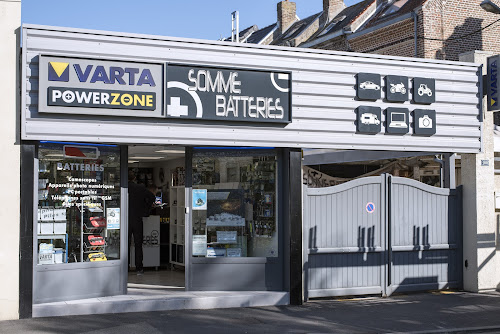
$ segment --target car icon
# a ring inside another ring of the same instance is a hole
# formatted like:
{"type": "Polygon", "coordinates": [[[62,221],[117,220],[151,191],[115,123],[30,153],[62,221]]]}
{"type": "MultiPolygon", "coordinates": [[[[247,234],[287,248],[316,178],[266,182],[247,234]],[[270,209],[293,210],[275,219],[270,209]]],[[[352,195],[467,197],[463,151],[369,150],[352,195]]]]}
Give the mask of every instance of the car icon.
{"type": "Polygon", "coordinates": [[[380,120],[378,119],[377,115],[370,113],[365,113],[361,115],[361,122],[362,124],[371,125],[378,125],[380,124],[380,120]]]}
{"type": "Polygon", "coordinates": [[[418,89],[418,94],[419,96],[423,96],[425,94],[429,96],[430,98],[432,95],[432,90],[425,84],[420,84],[420,87],[418,89]]]}
{"type": "Polygon", "coordinates": [[[391,85],[390,90],[391,93],[393,94],[397,92],[397,93],[406,94],[406,89],[404,84],[402,83],[398,83],[400,84],[389,84],[391,85]]]}
{"type": "Polygon", "coordinates": [[[380,86],[370,81],[367,81],[363,82],[359,85],[360,89],[369,90],[380,90],[380,86]]]}

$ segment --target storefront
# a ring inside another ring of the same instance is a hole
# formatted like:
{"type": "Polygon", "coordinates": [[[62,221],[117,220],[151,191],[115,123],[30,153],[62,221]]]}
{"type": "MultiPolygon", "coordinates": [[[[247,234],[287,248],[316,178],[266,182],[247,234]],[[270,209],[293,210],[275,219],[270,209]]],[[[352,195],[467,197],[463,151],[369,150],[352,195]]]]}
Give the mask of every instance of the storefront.
{"type": "Polygon", "coordinates": [[[155,186],[156,206],[147,223],[153,226],[144,237],[145,266],[161,267],[162,262],[185,269],[183,278],[185,291],[287,291],[290,304],[302,303],[302,191],[301,148],[477,153],[481,151],[481,111],[478,107],[478,65],[471,64],[271,47],[33,26],[23,28],[23,83],[21,127],[23,170],[22,237],[32,237],[32,244],[22,244],[21,309],[28,315],[33,305],[86,298],[127,294],[127,285],[130,281],[128,239],[128,182],[130,169],[147,186],[155,186]]]}

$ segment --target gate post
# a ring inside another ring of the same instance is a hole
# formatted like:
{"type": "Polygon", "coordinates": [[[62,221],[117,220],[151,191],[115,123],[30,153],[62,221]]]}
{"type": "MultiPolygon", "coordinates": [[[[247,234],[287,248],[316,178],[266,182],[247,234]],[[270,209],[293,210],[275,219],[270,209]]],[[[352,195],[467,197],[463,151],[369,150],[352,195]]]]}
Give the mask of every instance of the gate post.
{"type": "Polygon", "coordinates": [[[384,209],[385,211],[382,217],[383,221],[381,222],[385,229],[384,234],[385,238],[384,247],[384,276],[383,293],[383,297],[388,297],[392,294],[391,283],[392,265],[391,242],[392,238],[391,233],[392,233],[391,218],[391,206],[392,178],[392,174],[383,174],[382,182],[383,184],[382,186],[385,203],[384,209]]]}
{"type": "Polygon", "coordinates": [[[309,230],[310,222],[309,213],[308,188],[308,184],[303,184],[302,189],[302,199],[303,206],[302,210],[303,214],[302,216],[303,218],[302,225],[303,223],[303,233],[302,237],[303,239],[302,243],[303,251],[303,262],[302,266],[303,270],[302,274],[303,282],[303,301],[306,302],[308,301],[309,266],[309,257],[308,251],[309,245],[308,241],[309,237],[309,230]]]}

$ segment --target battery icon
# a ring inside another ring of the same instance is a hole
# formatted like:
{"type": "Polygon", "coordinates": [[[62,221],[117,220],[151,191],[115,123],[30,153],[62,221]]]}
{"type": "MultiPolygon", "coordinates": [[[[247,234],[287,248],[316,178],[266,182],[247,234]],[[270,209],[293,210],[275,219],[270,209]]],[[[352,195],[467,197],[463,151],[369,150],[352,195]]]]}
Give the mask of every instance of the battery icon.
{"type": "Polygon", "coordinates": [[[97,147],[89,146],[81,146],[69,145],[65,145],[63,148],[65,158],[84,159],[98,159],[100,155],[100,151],[97,147]]]}

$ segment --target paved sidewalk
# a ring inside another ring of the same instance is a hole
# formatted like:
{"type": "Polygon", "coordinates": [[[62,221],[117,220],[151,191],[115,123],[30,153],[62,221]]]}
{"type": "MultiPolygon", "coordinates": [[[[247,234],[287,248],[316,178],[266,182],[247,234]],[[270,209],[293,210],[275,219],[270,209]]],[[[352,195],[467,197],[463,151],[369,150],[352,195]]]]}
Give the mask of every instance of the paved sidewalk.
{"type": "Polygon", "coordinates": [[[367,298],[316,300],[301,306],[289,306],[209,310],[187,310],[156,312],[111,314],[30,319],[0,322],[0,333],[86,333],[99,334],[118,333],[122,334],[135,333],[305,333],[388,333],[392,332],[437,333],[487,333],[500,333],[500,293],[476,294],[459,292],[451,293],[434,292],[394,296],[390,298],[367,298]]]}

